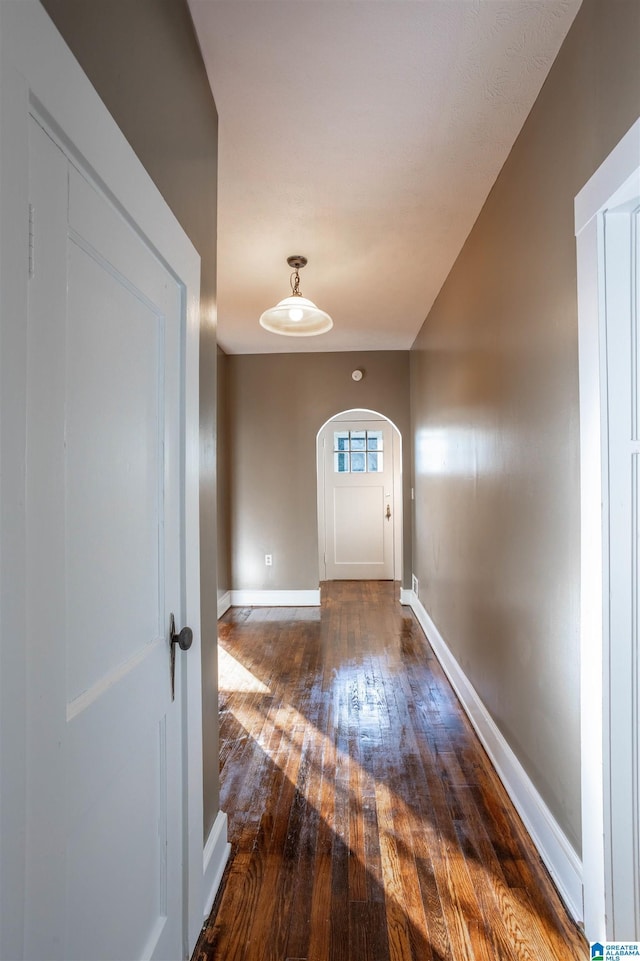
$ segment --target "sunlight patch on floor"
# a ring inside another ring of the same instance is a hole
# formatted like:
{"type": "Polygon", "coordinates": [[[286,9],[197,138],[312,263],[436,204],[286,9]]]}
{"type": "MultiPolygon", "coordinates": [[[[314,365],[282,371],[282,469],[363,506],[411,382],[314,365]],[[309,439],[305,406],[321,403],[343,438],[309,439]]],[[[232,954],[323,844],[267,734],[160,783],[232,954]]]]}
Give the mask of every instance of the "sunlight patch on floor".
{"type": "Polygon", "coordinates": [[[271,690],[258,679],[220,645],[218,645],[219,679],[219,690],[225,692],[248,692],[270,694],[271,690]]]}
{"type": "MultiPolygon", "coordinates": [[[[406,899],[400,875],[401,862],[394,850],[398,839],[394,817],[410,823],[414,815],[407,803],[382,781],[378,780],[360,764],[358,760],[337,746],[331,738],[316,729],[313,736],[314,744],[319,746],[314,757],[308,759],[309,768],[315,770],[315,777],[322,783],[315,807],[318,813],[349,851],[351,857],[361,863],[368,874],[369,868],[364,850],[357,850],[352,843],[351,833],[354,827],[349,819],[335,821],[336,804],[346,799],[346,809],[358,807],[359,798],[351,793],[351,783],[356,782],[362,785],[367,782],[374,787],[376,811],[379,832],[383,887],[387,904],[392,904],[414,927],[421,937],[426,937],[426,921],[422,902],[406,899]],[[340,766],[348,770],[349,775],[337,779],[336,770],[340,766]]],[[[289,782],[295,786],[305,744],[305,734],[310,723],[292,704],[284,703],[276,707],[268,706],[270,718],[269,731],[277,730],[281,737],[279,750],[268,752],[270,762],[281,770],[289,782]]],[[[230,710],[238,722],[247,730],[255,729],[257,717],[263,712],[254,706],[244,706],[239,710],[230,710]]],[[[224,652],[230,663],[238,667],[238,679],[244,675],[260,686],[257,690],[268,690],[230,655],[224,652]]],[[[236,682],[228,677],[224,678],[225,685],[236,682]]]]}

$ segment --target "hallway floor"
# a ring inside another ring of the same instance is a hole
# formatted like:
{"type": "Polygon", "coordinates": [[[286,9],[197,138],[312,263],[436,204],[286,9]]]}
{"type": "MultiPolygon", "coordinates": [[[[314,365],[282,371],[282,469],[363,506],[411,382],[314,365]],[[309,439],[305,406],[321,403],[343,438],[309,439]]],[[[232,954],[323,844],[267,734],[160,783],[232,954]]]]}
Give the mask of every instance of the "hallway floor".
{"type": "Polygon", "coordinates": [[[221,807],[228,815],[232,853],[214,909],[197,947],[193,961],[585,961],[589,953],[583,937],[567,915],[551,881],[411,611],[398,603],[398,586],[391,582],[328,582],[322,585],[322,609],[233,608],[220,620],[221,807]]]}

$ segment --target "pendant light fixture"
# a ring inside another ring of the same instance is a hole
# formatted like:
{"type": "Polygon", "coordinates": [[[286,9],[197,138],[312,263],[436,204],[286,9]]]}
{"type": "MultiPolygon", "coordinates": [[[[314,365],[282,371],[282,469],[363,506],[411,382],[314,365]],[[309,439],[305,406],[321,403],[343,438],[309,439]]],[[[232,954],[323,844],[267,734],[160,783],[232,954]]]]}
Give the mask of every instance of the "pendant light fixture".
{"type": "Polygon", "coordinates": [[[325,333],[332,328],[333,322],[330,316],[301,294],[299,288],[300,283],[299,272],[307,263],[307,258],[299,255],[287,257],[287,262],[293,270],[290,279],[292,294],[262,314],[259,321],[262,327],[271,332],[289,336],[311,336],[325,333]]]}

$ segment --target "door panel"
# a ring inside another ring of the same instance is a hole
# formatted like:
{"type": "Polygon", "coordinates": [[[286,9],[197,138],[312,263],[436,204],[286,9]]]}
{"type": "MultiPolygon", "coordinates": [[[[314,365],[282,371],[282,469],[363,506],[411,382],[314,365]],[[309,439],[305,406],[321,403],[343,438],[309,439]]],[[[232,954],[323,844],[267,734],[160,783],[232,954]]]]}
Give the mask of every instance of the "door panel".
{"type": "Polygon", "coordinates": [[[159,382],[164,320],[143,303],[114,271],[99,263],[72,241],[69,245],[66,381],[67,490],[66,521],[67,575],[74,585],[74,599],[67,612],[67,653],[69,698],[77,697],[140,647],[164,632],[164,613],[161,607],[161,554],[158,543],[162,492],[157,481],[162,477],[161,400],[159,382]]]}
{"type": "Polygon", "coordinates": [[[37,226],[34,275],[29,289],[27,409],[27,626],[29,718],[27,776],[28,817],[26,910],[30,919],[25,947],[27,957],[54,959],[179,958],[183,956],[183,864],[181,810],[181,695],[171,700],[168,624],[170,611],[182,622],[183,547],[180,440],[182,299],[177,283],[107,198],[78,171],[34,119],[29,120],[30,196],[37,226]]]}
{"type": "Polygon", "coordinates": [[[387,421],[371,421],[361,422],[333,421],[324,429],[325,553],[326,579],[392,579],[394,575],[394,488],[392,432],[387,421]]]}
{"type": "Polygon", "coordinates": [[[377,565],[384,564],[384,525],[379,522],[379,518],[384,516],[385,499],[383,485],[373,487],[355,484],[351,486],[334,486],[333,497],[334,558],[336,565],[341,564],[377,565]]]}
{"type": "Polygon", "coordinates": [[[75,918],[67,933],[67,957],[78,960],[86,957],[87,947],[98,932],[104,932],[103,905],[107,905],[111,920],[108,938],[110,957],[142,957],[145,944],[161,916],[166,915],[166,881],[161,847],[166,843],[165,788],[160,796],[155,786],[161,776],[159,760],[167,750],[162,742],[165,726],[164,720],[157,730],[152,726],[130,738],[116,771],[111,767],[99,785],[94,777],[84,794],[85,804],[73,819],[68,818],[67,861],[67,887],[75,918]],[[136,838],[137,856],[132,859],[130,853],[131,835],[136,838]],[[100,871],[92,868],[99,863],[100,871]]]}

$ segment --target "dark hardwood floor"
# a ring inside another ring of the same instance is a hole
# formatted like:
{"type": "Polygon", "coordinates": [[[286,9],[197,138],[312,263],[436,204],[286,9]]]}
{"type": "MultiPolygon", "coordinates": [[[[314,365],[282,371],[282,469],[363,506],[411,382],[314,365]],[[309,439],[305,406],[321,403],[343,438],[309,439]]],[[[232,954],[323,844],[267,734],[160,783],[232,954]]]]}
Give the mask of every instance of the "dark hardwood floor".
{"type": "Polygon", "coordinates": [[[195,961],[572,961],[587,959],[587,944],[571,922],[537,854],[410,610],[397,602],[398,587],[390,582],[328,582],[322,586],[322,609],[231,609],[220,623],[221,806],[228,815],[232,853],[214,909],[194,954],[195,961]]]}

